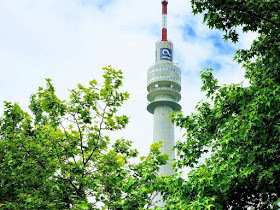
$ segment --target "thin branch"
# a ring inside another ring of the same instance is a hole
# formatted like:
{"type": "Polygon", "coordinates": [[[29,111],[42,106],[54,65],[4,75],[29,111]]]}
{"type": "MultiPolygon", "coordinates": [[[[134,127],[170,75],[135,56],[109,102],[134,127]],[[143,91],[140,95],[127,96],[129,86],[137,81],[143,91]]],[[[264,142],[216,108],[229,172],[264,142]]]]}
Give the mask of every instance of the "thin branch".
{"type": "MultiPolygon", "coordinates": [[[[67,139],[68,139],[68,141],[69,145],[70,145],[68,133],[67,132],[61,121],[59,119],[60,124],[63,129],[67,139]]],[[[66,152],[67,150],[68,149],[63,146],[58,142],[59,145],[63,148],[64,148],[65,152],[66,159],[68,160],[68,156],[66,152]]],[[[76,165],[77,165],[77,163],[75,159],[75,156],[73,156],[73,159],[76,165]]],[[[66,119],[69,121],[71,120],[68,120],[68,118],[64,118],[66,119]]]]}
{"type": "Polygon", "coordinates": [[[255,12],[248,11],[248,13],[254,15],[259,18],[272,24],[278,27],[280,27],[280,24],[273,21],[269,19],[267,19],[267,18],[262,16],[255,12]]]}
{"type": "Polygon", "coordinates": [[[80,145],[82,157],[83,165],[85,166],[86,165],[84,157],[83,144],[83,138],[79,123],[78,122],[75,116],[75,114],[71,115],[73,116],[78,128],[79,133],[80,137],[80,145]]]}
{"type": "Polygon", "coordinates": [[[96,99],[95,102],[102,111],[104,111],[104,110],[99,104],[96,99]]]}
{"type": "MultiPolygon", "coordinates": [[[[112,163],[112,162],[109,158],[109,161],[108,159],[106,163],[106,160],[104,164],[103,162],[103,165],[98,169],[94,171],[92,170],[93,173],[95,173],[102,170],[107,164],[112,163]]],[[[113,156],[115,157],[114,158],[118,155],[117,154],[113,156]]],[[[95,166],[96,168],[96,165],[95,166]]]]}
{"type": "Polygon", "coordinates": [[[280,27],[280,24],[273,21],[267,18],[262,16],[259,14],[255,12],[244,9],[241,8],[243,7],[239,7],[235,6],[231,7],[226,5],[226,8],[230,9],[228,10],[232,10],[232,9],[240,11],[250,15],[252,15],[263,20],[268,22],[278,27],[280,27]]]}
{"type": "Polygon", "coordinates": [[[150,197],[149,195],[149,200],[151,204],[149,205],[147,205],[147,209],[149,209],[152,205],[153,207],[153,203],[152,203],[155,198],[158,194],[158,192],[155,192],[155,195],[153,196],[154,193],[151,193],[150,197]]]}
{"type": "MultiPolygon", "coordinates": [[[[47,169],[43,163],[36,158],[36,156],[34,156],[30,153],[31,152],[27,150],[23,143],[22,142],[22,147],[23,147],[25,151],[28,155],[30,157],[34,160],[33,161],[37,162],[41,167],[42,168],[47,172],[49,173],[51,171],[47,170],[47,169]]],[[[15,145],[16,147],[16,144],[15,145]]]]}
{"type": "MultiPolygon", "coordinates": [[[[113,94],[113,92],[112,90],[109,97],[109,101],[106,104],[103,110],[102,117],[102,119],[99,126],[98,138],[96,139],[99,140],[101,136],[101,134],[102,126],[104,122],[104,118],[106,111],[107,108],[110,102],[109,102],[113,94]]],[[[98,145],[99,142],[97,140],[97,142],[91,153],[87,159],[86,158],[85,165],[86,165],[91,158],[95,150],[97,149],[98,145]]]]}
{"type": "Polygon", "coordinates": [[[72,179],[66,179],[62,177],[58,176],[54,176],[54,178],[60,179],[66,181],[68,181],[74,189],[78,196],[79,195],[81,198],[81,195],[79,191],[76,186],[75,186],[71,180],[72,179]]]}

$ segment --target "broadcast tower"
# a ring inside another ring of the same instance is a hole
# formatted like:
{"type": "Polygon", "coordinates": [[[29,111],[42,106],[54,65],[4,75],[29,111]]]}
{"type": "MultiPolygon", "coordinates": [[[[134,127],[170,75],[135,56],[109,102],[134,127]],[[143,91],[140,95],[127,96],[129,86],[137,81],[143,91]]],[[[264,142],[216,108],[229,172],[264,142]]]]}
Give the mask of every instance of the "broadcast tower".
{"type": "Polygon", "coordinates": [[[147,109],[151,114],[154,114],[154,122],[153,141],[156,142],[162,141],[162,152],[167,154],[170,156],[167,164],[161,167],[160,171],[160,175],[169,175],[173,174],[173,170],[171,168],[171,164],[175,156],[175,152],[172,152],[172,148],[175,146],[174,133],[174,126],[169,117],[172,112],[177,110],[181,110],[180,104],[178,103],[181,99],[181,71],[173,62],[173,43],[167,40],[167,8],[168,0],[162,0],[162,40],[156,43],[155,56],[155,64],[148,69],[147,76],[147,87],[148,93],[147,98],[149,102],[147,109]]]}

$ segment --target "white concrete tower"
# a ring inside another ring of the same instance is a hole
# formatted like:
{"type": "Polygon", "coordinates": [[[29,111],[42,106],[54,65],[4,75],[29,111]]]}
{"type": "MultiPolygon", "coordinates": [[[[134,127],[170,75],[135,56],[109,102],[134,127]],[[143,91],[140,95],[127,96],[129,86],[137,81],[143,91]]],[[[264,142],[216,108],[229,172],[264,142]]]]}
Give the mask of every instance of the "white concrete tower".
{"type": "Polygon", "coordinates": [[[171,168],[171,164],[174,158],[175,158],[175,154],[172,150],[175,145],[174,134],[174,126],[171,121],[169,117],[172,112],[176,110],[181,110],[181,107],[178,102],[180,101],[181,97],[180,90],[181,92],[181,71],[173,62],[173,44],[167,40],[167,8],[168,0],[162,0],[162,40],[156,43],[155,61],[155,65],[151,66],[148,70],[147,75],[147,87],[148,93],[147,98],[149,102],[147,109],[150,113],[154,114],[154,128],[153,141],[156,142],[162,141],[163,143],[162,152],[167,154],[170,156],[169,160],[167,164],[161,167],[160,171],[160,175],[170,175],[174,173],[171,168]]]}

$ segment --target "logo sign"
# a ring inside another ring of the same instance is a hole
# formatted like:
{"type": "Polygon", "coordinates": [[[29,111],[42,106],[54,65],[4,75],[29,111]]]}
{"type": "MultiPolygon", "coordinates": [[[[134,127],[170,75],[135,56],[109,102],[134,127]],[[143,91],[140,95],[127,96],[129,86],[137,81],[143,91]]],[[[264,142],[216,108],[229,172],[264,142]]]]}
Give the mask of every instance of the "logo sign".
{"type": "Polygon", "coordinates": [[[172,61],[172,50],[168,48],[160,48],[160,60],[167,60],[172,61]]]}

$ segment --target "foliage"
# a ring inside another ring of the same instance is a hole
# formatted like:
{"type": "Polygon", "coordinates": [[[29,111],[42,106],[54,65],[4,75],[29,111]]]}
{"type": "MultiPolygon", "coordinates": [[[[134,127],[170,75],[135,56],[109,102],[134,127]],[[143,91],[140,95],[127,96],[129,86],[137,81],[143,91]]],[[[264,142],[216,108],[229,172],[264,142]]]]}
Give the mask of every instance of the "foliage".
{"type": "Polygon", "coordinates": [[[70,90],[69,102],[61,100],[56,96],[54,87],[50,79],[46,80],[47,84],[46,88],[39,87],[39,92],[31,96],[31,102],[29,107],[32,113],[24,112],[19,105],[6,102],[4,114],[0,121],[0,203],[3,209],[110,209],[131,209],[150,208],[155,194],[152,184],[156,183],[159,166],[166,163],[168,156],[160,154],[160,143],[152,144],[149,156],[141,158],[141,162],[137,164],[131,164],[131,158],[137,157],[138,153],[136,149],[131,149],[132,142],[120,138],[113,143],[109,137],[110,132],[122,129],[127,125],[129,119],[126,115],[117,116],[117,110],[130,95],[125,92],[120,92],[123,77],[121,71],[117,71],[110,67],[104,68],[104,82],[102,86],[95,80],[90,81],[88,88],[78,83],[77,89],[70,90]]]}
{"type": "Polygon", "coordinates": [[[202,88],[210,102],[201,101],[196,107],[197,113],[189,116],[184,116],[179,111],[173,115],[174,122],[180,127],[186,129],[186,142],[179,142],[176,146],[179,159],[175,162],[174,169],[181,169],[185,167],[192,167],[187,181],[175,176],[165,178],[166,186],[160,187],[167,201],[167,208],[178,209],[268,209],[280,209],[277,205],[280,201],[280,138],[280,63],[280,2],[276,0],[248,0],[244,1],[234,0],[192,0],[193,14],[204,13],[204,22],[211,28],[221,29],[226,32],[224,38],[234,42],[238,41],[238,35],[236,27],[241,27],[244,32],[252,31],[257,32],[259,36],[248,50],[238,50],[234,59],[246,69],[245,78],[249,79],[250,87],[243,87],[242,84],[220,85],[213,75],[213,70],[209,69],[201,72],[201,76],[203,84],[202,88]],[[208,154],[209,158],[199,165],[197,165],[203,154],[208,154]]]}

